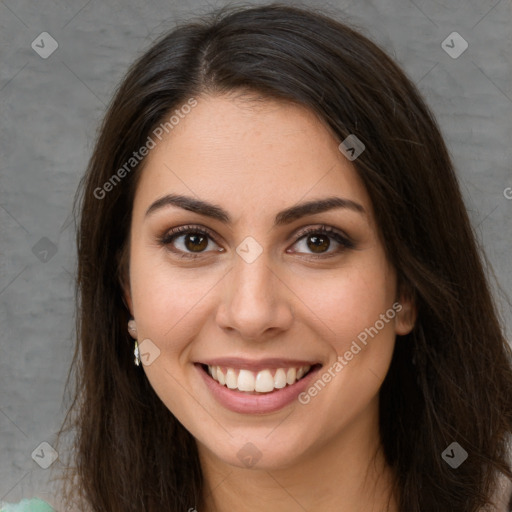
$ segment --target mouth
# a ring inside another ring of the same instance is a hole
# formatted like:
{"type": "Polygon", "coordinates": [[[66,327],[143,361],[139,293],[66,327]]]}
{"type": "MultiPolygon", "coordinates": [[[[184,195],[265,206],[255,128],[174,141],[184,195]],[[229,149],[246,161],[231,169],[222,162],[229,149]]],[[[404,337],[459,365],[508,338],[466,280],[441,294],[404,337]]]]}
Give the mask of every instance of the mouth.
{"type": "Polygon", "coordinates": [[[275,368],[265,368],[255,371],[247,369],[205,364],[200,364],[202,371],[219,384],[231,390],[248,395],[266,395],[294,385],[322,366],[320,363],[309,365],[305,365],[275,368]]]}
{"type": "Polygon", "coordinates": [[[285,407],[297,402],[299,397],[314,381],[323,365],[319,363],[310,364],[306,361],[288,361],[284,364],[269,360],[256,364],[231,360],[225,360],[209,361],[210,364],[196,362],[194,365],[199,375],[200,380],[204,382],[206,391],[217,403],[226,409],[236,413],[247,415],[276,413],[285,407]],[[222,366],[229,363],[234,366],[222,366]]]}

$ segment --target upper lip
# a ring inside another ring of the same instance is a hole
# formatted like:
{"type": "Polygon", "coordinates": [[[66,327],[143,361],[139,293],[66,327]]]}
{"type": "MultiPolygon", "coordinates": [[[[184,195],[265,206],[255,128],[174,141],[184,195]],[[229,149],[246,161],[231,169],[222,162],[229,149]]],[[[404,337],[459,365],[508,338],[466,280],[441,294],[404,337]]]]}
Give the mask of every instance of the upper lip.
{"type": "Polygon", "coordinates": [[[197,363],[213,366],[217,366],[238,369],[244,369],[256,371],[267,369],[290,368],[294,367],[298,368],[306,366],[313,366],[317,364],[322,364],[317,361],[300,360],[279,358],[270,358],[257,360],[253,360],[236,357],[229,357],[225,358],[216,358],[200,361],[197,363]]]}

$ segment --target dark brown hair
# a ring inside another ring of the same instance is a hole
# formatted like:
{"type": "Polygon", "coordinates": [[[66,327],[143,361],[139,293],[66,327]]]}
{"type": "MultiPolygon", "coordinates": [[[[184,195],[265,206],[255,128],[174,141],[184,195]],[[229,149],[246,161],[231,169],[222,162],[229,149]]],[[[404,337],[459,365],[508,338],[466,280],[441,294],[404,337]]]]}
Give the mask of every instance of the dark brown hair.
{"type": "Polygon", "coordinates": [[[490,502],[499,472],[512,479],[507,442],[512,431],[512,355],[502,331],[484,269],[483,258],[470,225],[452,163],[436,122],[415,86],[380,48],[354,29],[314,10],[274,4],[263,6],[225,9],[174,29],[156,42],[130,69],[106,114],[94,151],[74,205],[79,211],[77,293],[77,345],[68,381],[74,373],[74,399],[60,433],[76,431],[68,477],[76,497],[84,500],[79,510],[138,512],[182,511],[201,506],[204,489],[195,441],[156,395],[142,370],[133,364],[133,341],[127,331],[129,312],[123,301],[122,282],[136,180],[143,168],[144,160],[99,199],[96,193],[130,158],[169,112],[201,94],[252,91],[266,98],[290,101],[311,109],[341,140],[354,133],[367,147],[353,163],[369,194],[387,255],[397,271],[400,290],[413,296],[419,316],[411,334],[397,337],[392,363],[380,391],[380,430],[385,456],[394,473],[400,512],[472,512],[490,502]],[[455,440],[469,453],[467,460],[454,471],[440,455],[455,440]]]}

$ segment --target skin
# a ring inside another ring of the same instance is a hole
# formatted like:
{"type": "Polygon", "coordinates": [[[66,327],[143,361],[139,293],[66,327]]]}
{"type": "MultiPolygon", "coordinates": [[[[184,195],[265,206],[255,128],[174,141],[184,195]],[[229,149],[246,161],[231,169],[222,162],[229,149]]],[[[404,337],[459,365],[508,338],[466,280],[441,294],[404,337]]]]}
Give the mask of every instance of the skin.
{"type": "Polygon", "coordinates": [[[384,511],[390,497],[390,511],[396,511],[396,498],[388,496],[392,475],[379,449],[378,416],[378,391],[389,367],[396,335],[411,332],[415,317],[414,306],[397,295],[396,273],[386,258],[377,230],[369,197],[351,162],[338,150],[339,142],[322,122],[306,108],[267,99],[257,102],[230,96],[198,96],[198,105],[149,153],[135,194],[129,248],[129,273],[125,299],[137,324],[136,339],[149,339],[161,350],[157,359],[142,368],[160,399],[196,439],[206,483],[206,511],[259,510],[286,512],[301,510],[384,511]],[[403,308],[306,406],[295,401],[277,412],[259,415],[239,414],[221,407],[210,394],[192,362],[215,357],[291,357],[321,362],[326,370],[350,348],[351,342],[399,300],[403,308]],[[273,227],[276,212],[302,202],[336,195],[363,205],[364,214],[344,208],[309,215],[284,226],[273,227]],[[183,194],[209,201],[227,210],[234,220],[231,225],[170,205],[145,217],[146,210],[156,200],[168,193],[183,194]],[[213,234],[197,259],[181,258],[169,248],[195,255],[193,243],[180,233],[168,247],[159,242],[159,236],[178,226],[190,224],[209,228],[213,234]],[[323,224],[345,232],[355,242],[355,248],[343,248],[333,239],[316,252],[310,235],[295,241],[299,229],[323,224]],[[263,253],[250,265],[236,253],[236,247],[249,235],[261,245],[263,253]],[[236,455],[249,440],[262,454],[256,465],[248,469],[236,455]],[[328,252],[332,257],[317,259],[311,256],[328,252]]]}

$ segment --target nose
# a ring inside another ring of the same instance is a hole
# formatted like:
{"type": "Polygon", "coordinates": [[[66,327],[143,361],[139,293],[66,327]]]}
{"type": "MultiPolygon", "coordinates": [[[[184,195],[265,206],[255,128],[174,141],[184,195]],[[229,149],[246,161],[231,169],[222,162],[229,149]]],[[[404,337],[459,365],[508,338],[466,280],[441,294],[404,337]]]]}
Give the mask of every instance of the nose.
{"type": "Polygon", "coordinates": [[[293,321],[293,309],[291,301],[293,293],[278,274],[277,270],[271,267],[265,251],[254,261],[249,263],[237,255],[236,260],[231,270],[225,279],[225,285],[222,291],[221,303],[217,311],[217,324],[222,328],[229,331],[236,331],[240,338],[250,341],[264,341],[289,329],[293,321]]]}

